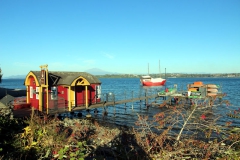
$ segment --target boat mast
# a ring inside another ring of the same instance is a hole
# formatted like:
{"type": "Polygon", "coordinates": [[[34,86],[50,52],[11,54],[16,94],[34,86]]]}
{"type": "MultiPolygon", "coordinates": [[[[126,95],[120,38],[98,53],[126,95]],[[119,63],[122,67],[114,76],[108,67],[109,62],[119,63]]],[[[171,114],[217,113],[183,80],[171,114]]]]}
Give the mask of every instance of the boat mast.
{"type": "Polygon", "coordinates": [[[161,77],[160,64],[160,59],[159,62],[159,76],[161,77]]]}
{"type": "Polygon", "coordinates": [[[149,74],[149,62],[148,64],[148,76],[149,74]]]}

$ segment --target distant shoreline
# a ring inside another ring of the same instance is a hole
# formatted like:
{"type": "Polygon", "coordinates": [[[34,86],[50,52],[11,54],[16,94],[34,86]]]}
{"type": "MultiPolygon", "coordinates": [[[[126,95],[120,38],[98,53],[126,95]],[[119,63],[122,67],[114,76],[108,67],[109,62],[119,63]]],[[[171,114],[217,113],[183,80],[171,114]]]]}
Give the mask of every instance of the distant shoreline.
{"type": "MultiPolygon", "coordinates": [[[[164,74],[150,74],[151,77],[155,78],[161,76],[159,77],[166,78],[240,78],[240,73],[223,74],[187,74],[171,73],[168,73],[164,74]]],[[[94,75],[98,78],[141,78],[139,77],[143,75],[129,74],[109,74],[105,75],[94,75]]]]}
{"type": "Polygon", "coordinates": [[[4,88],[0,87],[0,99],[1,99],[7,95],[12,95],[10,96],[17,97],[26,96],[26,89],[14,89],[4,88]]]}
{"type": "MultiPolygon", "coordinates": [[[[176,76],[166,75],[166,78],[240,78],[240,72],[238,76],[238,74],[233,76],[229,75],[222,76],[220,75],[210,75],[206,76],[202,75],[188,75],[186,76],[182,75],[176,76]]],[[[140,78],[141,75],[123,74],[125,75],[119,74],[114,74],[112,75],[93,75],[96,76],[98,78],[140,78]]],[[[26,78],[2,78],[2,82],[4,80],[23,80],[26,78]]],[[[154,78],[159,77],[159,75],[157,74],[149,74],[154,78]]],[[[165,78],[165,74],[164,76],[160,76],[163,78],[165,78]]]]}
{"type": "MultiPolygon", "coordinates": [[[[163,73],[161,74],[149,74],[154,78],[159,77],[159,76],[163,78],[238,78],[240,77],[240,73],[225,73],[207,74],[194,74],[176,73],[163,73]]],[[[144,74],[112,74],[98,75],[92,74],[98,78],[139,78],[144,74]]],[[[24,75],[18,75],[20,76],[15,77],[17,76],[2,77],[2,80],[6,79],[9,80],[9,79],[16,80],[23,80],[27,77],[24,75]]]]}

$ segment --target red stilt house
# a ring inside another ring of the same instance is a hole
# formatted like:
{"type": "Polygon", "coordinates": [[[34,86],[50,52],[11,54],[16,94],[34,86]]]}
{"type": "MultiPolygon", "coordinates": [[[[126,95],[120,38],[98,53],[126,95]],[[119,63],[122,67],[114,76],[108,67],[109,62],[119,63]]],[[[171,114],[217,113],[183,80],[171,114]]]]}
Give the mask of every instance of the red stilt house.
{"type": "Polygon", "coordinates": [[[71,111],[73,107],[82,106],[86,106],[86,108],[91,104],[97,103],[101,101],[101,83],[98,78],[88,73],[84,72],[52,72],[48,71],[48,65],[44,65],[40,67],[42,71],[30,71],[26,77],[25,81],[25,85],[27,90],[27,102],[31,104],[31,106],[40,111],[46,111],[47,113],[51,110],[55,111],[60,109],[64,109],[70,111],[71,111]]]}

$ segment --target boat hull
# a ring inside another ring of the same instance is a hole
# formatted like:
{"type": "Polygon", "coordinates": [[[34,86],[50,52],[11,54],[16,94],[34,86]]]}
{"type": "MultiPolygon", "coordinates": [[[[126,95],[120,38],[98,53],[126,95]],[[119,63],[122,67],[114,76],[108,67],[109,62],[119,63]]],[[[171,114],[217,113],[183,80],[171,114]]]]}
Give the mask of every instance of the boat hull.
{"type": "Polygon", "coordinates": [[[165,85],[166,80],[164,79],[158,82],[146,81],[142,80],[141,82],[143,86],[161,86],[165,85]]]}

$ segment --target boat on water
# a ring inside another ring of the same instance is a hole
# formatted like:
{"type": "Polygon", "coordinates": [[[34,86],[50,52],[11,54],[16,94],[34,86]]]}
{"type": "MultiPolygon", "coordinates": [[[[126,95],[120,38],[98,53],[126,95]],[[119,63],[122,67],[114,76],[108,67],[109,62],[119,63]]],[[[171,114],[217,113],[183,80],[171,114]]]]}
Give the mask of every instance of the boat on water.
{"type": "Polygon", "coordinates": [[[152,78],[151,76],[147,75],[145,76],[141,76],[140,82],[141,82],[143,86],[161,86],[165,85],[166,81],[166,79],[160,78],[152,78]]]}
{"type": "Polygon", "coordinates": [[[144,75],[140,77],[140,81],[143,86],[161,86],[165,85],[166,81],[166,79],[160,77],[160,60],[159,62],[159,77],[155,78],[151,77],[149,74],[149,63],[148,66],[148,75],[144,75]]]}

